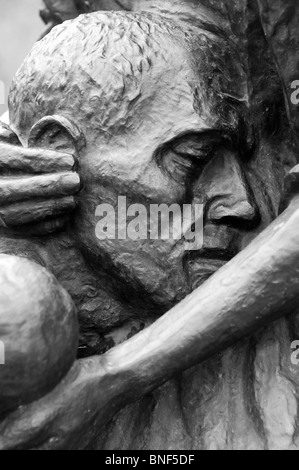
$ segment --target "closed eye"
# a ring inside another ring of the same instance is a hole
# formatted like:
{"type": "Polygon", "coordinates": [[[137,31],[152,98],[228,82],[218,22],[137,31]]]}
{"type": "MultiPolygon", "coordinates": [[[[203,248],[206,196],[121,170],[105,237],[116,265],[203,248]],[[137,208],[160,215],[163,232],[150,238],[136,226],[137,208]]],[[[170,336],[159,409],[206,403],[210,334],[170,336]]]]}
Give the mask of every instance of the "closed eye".
{"type": "Polygon", "coordinates": [[[186,154],[181,154],[177,153],[172,150],[168,150],[161,161],[163,170],[167,172],[171,178],[172,178],[177,182],[183,185],[193,180],[198,177],[203,168],[205,162],[206,162],[205,158],[200,160],[186,154]]]}
{"type": "Polygon", "coordinates": [[[182,185],[186,185],[195,181],[200,175],[204,167],[213,156],[218,148],[226,146],[230,147],[232,144],[232,140],[230,136],[221,131],[214,130],[212,131],[197,133],[189,133],[182,135],[163,145],[157,152],[155,157],[161,169],[169,174],[174,180],[182,185]]]}

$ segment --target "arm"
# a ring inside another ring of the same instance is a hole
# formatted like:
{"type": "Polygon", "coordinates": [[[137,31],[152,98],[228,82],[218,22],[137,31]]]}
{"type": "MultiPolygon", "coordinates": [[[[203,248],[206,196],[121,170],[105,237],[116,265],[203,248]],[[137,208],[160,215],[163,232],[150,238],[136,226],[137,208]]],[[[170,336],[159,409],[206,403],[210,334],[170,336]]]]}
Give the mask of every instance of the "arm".
{"type": "MultiPolygon", "coordinates": [[[[76,362],[68,374],[55,389],[39,400],[10,414],[0,425],[0,449],[17,448],[84,448],[97,428],[107,422],[122,407],[144,395],[181,371],[201,361],[270,321],[290,312],[298,301],[298,281],[299,242],[296,237],[299,220],[297,196],[282,216],[245,250],[195,292],[148,329],[103,356],[76,362]]],[[[36,181],[40,181],[41,150],[25,149],[15,146],[12,160],[3,158],[3,170],[11,174],[22,164],[22,172],[28,159],[40,160],[29,171],[37,170],[36,181]]],[[[22,198],[18,194],[24,189],[10,188],[12,196],[6,208],[12,207],[22,198]]],[[[42,213],[37,213],[43,228],[46,228],[42,213]]],[[[49,152],[50,157],[60,158],[63,154],[49,152]]],[[[35,189],[33,188],[30,203],[35,204],[35,189]]],[[[33,211],[33,222],[37,217],[33,211]]]]}
{"type": "Polygon", "coordinates": [[[109,420],[121,408],[157,387],[179,372],[190,367],[281,316],[292,312],[299,300],[299,240],[297,234],[299,219],[299,195],[292,200],[289,207],[272,225],[241,253],[193,293],[154,324],[128,341],[111,350],[102,356],[76,362],[68,375],[55,390],[39,401],[10,415],[0,426],[0,449],[21,448],[64,449],[80,449],[85,448],[98,428],[109,420]]]}

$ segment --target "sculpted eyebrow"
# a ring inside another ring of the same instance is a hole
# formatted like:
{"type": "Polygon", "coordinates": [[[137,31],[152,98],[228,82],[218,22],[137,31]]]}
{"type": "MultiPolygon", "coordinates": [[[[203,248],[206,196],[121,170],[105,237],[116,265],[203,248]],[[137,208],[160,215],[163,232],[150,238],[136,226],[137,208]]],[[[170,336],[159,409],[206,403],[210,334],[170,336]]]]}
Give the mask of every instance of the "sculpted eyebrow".
{"type": "Polygon", "coordinates": [[[203,153],[207,153],[213,150],[221,144],[232,145],[233,139],[231,135],[222,131],[214,130],[198,133],[191,133],[180,136],[175,139],[170,143],[169,142],[169,147],[175,152],[179,154],[197,157],[203,153]]]}
{"type": "Polygon", "coordinates": [[[165,155],[169,150],[181,156],[184,156],[188,158],[193,158],[199,160],[208,158],[212,152],[222,145],[233,147],[235,147],[236,138],[237,137],[226,131],[216,129],[206,130],[207,131],[197,132],[192,131],[183,133],[173,139],[162,144],[155,152],[153,156],[158,165],[162,164],[165,155]]]}

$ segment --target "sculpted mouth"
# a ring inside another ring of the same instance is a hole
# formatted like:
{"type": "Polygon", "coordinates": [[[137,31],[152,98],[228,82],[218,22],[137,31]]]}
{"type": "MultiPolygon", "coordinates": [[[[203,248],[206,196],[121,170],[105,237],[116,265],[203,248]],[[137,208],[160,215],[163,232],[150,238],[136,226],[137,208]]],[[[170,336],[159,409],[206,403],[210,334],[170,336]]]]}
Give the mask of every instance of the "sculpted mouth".
{"type": "Polygon", "coordinates": [[[193,290],[198,287],[217,271],[233,258],[238,252],[234,250],[212,249],[204,250],[195,251],[188,253],[186,256],[184,264],[185,270],[190,284],[193,290]]]}

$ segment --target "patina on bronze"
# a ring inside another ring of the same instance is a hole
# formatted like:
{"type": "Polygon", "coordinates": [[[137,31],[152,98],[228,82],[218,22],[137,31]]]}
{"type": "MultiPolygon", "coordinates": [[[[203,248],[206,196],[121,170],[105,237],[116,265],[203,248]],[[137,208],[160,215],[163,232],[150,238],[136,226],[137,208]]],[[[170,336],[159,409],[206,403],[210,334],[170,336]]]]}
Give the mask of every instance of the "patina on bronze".
{"type": "MultiPolygon", "coordinates": [[[[295,335],[297,325],[295,316],[281,321],[238,344],[238,340],[283,315],[294,313],[298,302],[298,245],[296,231],[298,224],[298,196],[293,197],[296,184],[287,184],[291,203],[286,211],[255,240],[251,241],[277,216],[285,170],[297,160],[284,112],[278,125],[274,120],[283,95],[272,95],[257,81],[251,90],[248,76],[257,78],[222,30],[213,28],[214,16],[205,26],[158,15],[119,13],[86,16],[55,30],[37,45],[16,76],[10,99],[11,126],[24,146],[11,145],[12,131],[4,127],[0,161],[3,178],[1,253],[27,258],[36,263],[36,273],[45,266],[71,295],[78,310],[80,329],[80,356],[103,354],[78,360],[59,385],[40,400],[16,411],[0,423],[0,448],[122,448],[179,449],[212,448],[296,448],[297,385],[298,373],[289,363],[291,335],[295,335]],[[94,234],[96,204],[106,200],[114,204],[119,193],[125,193],[132,202],[166,202],[198,200],[206,205],[205,248],[195,256],[170,243],[98,243],[94,234]],[[65,196],[73,201],[57,214],[47,207],[58,207],[65,196]],[[25,220],[20,219],[19,203],[28,207],[25,220]],[[50,183],[44,199],[40,200],[45,177],[50,183]],[[94,32],[83,43],[82,36],[84,29],[94,32]],[[261,102],[267,96],[267,107],[261,102]],[[97,53],[98,60],[89,60],[97,53]]],[[[275,78],[275,65],[269,58],[267,68],[275,78]]],[[[280,80],[271,81],[272,93],[280,80]]],[[[296,167],[288,181],[296,180],[296,167]]]]}

